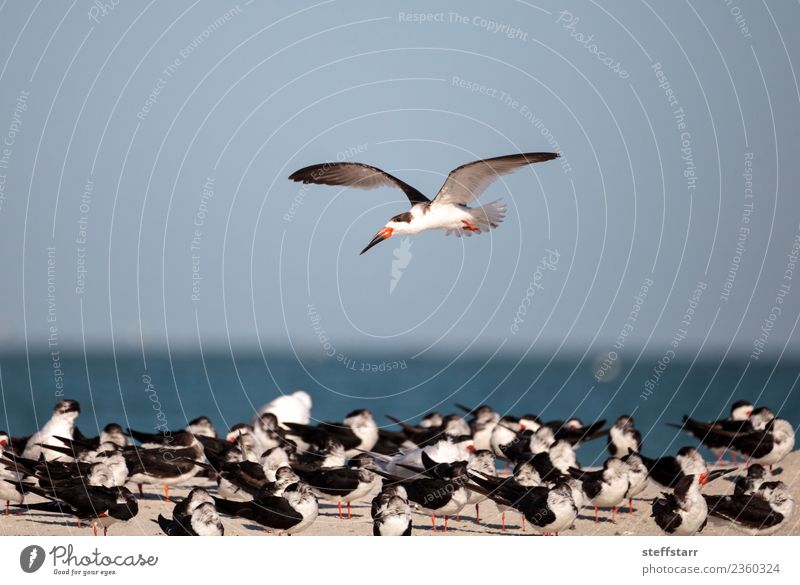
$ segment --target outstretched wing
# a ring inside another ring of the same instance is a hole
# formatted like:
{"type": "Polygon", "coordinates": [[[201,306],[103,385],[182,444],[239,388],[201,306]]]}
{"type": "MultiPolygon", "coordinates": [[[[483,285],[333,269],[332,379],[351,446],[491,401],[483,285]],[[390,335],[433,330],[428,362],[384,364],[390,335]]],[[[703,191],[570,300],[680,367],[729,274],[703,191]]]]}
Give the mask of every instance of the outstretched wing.
{"type": "Polygon", "coordinates": [[[525,166],[554,159],[561,156],[557,153],[541,152],[510,155],[470,162],[451,171],[434,200],[435,203],[445,203],[466,205],[478,198],[489,185],[499,176],[509,174],[518,169],[525,166]]]}
{"type": "Polygon", "coordinates": [[[399,188],[405,193],[412,205],[430,201],[425,195],[401,180],[378,168],[366,164],[354,162],[332,162],[308,166],[296,171],[289,176],[289,180],[305,183],[346,186],[364,189],[372,189],[383,186],[395,187],[399,188]]]}

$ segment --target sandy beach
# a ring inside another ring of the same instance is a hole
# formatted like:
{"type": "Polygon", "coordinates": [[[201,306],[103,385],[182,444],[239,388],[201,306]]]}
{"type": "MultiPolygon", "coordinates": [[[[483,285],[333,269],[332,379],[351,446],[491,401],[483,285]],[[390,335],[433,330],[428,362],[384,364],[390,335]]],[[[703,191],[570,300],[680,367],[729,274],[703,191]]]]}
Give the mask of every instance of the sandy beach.
{"type": "MultiPolygon", "coordinates": [[[[625,505],[618,514],[616,523],[610,522],[610,510],[601,510],[599,523],[594,522],[593,508],[583,508],[572,530],[565,531],[562,535],[616,535],[658,535],[662,534],[650,516],[652,499],[660,493],[658,486],[652,484],[634,500],[632,514],[625,505]]],[[[501,515],[491,501],[480,504],[481,521],[476,523],[474,506],[465,508],[460,519],[450,517],[447,532],[442,532],[443,518],[437,518],[438,532],[433,532],[430,517],[419,513],[414,514],[413,534],[420,536],[518,535],[531,533],[520,529],[520,515],[515,512],[506,512],[506,532],[501,531],[501,515]]],[[[77,528],[73,519],[58,515],[39,512],[17,512],[7,516],[0,516],[0,535],[62,536],[92,536],[91,527],[77,528]]],[[[352,519],[339,520],[336,504],[320,500],[320,515],[313,525],[301,534],[310,536],[343,535],[371,535],[370,500],[353,504],[352,519]]],[[[161,514],[170,519],[173,504],[164,501],[160,489],[145,485],[145,493],[139,500],[139,514],[128,523],[117,523],[110,528],[109,535],[159,536],[164,534],[153,520],[161,514]]],[[[776,478],[788,485],[796,501],[800,504],[800,451],[794,451],[775,468],[776,478]]],[[[263,528],[249,521],[232,518],[222,515],[226,536],[266,536],[263,528]]],[[[701,535],[740,535],[729,523],[719,524],[711,520],[701,535]]],[[[727,494],[733,491],[733,484],[724,477],[706,486],[703,492],[713,494],[727,494]]],[[[800,510],[796,509],[793,518],[776,535],[800,535],[800,510]]],[[[189,486],[169,490],[176,500],[188,492],[189,486]]],[[[207,488],[213,493],[214,484],[203,479],[196,484],[207,488]]]]}

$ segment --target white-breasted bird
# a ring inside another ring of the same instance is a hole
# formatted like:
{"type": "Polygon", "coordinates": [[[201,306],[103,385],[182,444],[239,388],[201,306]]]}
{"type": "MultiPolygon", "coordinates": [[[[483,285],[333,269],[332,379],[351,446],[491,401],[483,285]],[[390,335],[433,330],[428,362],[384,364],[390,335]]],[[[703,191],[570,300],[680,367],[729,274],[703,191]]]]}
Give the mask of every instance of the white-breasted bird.
{"type": "Polygon", "coordinates": [[[505,175],[525,166],[558,158],[558,153],[541,152],[509,155],[469,162],[452,170],[432,201],[415,188],[379,168],[358,162],[332,162],[307,166],[291,174],[288,179],[298,182],[371,189],[383,186],[396,187],[403,191],[411,204],[411,210],[392,217],[363,250],[362,254],[377,244],[395,235],[414,235],[427,230],[444,229],[447,234],[454,233],[458,236],[478,234],[495,228],[504,220],[507,208],[505,203],[500,199],[479,207],[468,208],[498,176],[505,175]]]}

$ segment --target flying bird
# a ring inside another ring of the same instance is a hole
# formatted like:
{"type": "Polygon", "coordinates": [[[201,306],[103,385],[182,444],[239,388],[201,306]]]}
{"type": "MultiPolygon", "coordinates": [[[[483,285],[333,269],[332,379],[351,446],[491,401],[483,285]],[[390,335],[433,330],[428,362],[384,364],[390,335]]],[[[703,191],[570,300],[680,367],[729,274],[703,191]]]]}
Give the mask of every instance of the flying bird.
{"type": "Polygon", "coordinates": [[[395,235],[414,235],[427,230],[442,229],[459,236],[477,234],[496,228],[505,218],[507,208],[505,203],[500,199],[479,207],[469,207],[498,176],[505,175],[525,166],[554,159],[561,156],[557,153],[541,152],[509,155],[475,161],[462,165],[451,171],[437,194],[432,200],[410,185],[379,168],[358,162],[332,162],[307,166],[291,174],[288,179],[298,182],[371,189],[383,186],[396,187],[403,191],[412,206],[410,210],[392,217],[361,252],[363,254],[377,244],[395,235]]]}

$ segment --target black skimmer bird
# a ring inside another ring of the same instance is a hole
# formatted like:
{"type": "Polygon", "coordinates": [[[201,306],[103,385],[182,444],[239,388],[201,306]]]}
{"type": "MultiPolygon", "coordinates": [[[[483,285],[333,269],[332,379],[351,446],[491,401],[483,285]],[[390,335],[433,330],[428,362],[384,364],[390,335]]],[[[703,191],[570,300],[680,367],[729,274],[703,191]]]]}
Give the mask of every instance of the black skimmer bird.
{"type": "Polygon", "coordinates": [[[218,493],[225,499],[244,501],[250,501],[264,495],[281,495],[283,491],[288,485],[300,481],[300,477],[287,465],[279,467],[271,473],[273,479],[268,479],[263,463],[257,463],[248,461],[224,464],[219,473],[218,493]]]}
{"type": "MultiPolygon", "coordinates": [[[[408,500],[431,514],[433,532],[437,531],[436,514],[444,516],[444,532],[447,531],[449,516],[457,515],[467,505],[469,498],[467,463],[463,461],[452,463],[438,463],[429,468],[422,470],[412,466],[401,465],[421,474],[411,478],[399,477],[375,468],[374,472],[389,480],[390,485],[398,485],[404,487],[408,495],[408,500]]],[[[423,451],[423,461],[431,464],[430,460],[423,451]]]]}
{"type": "MultiPolygon", "coordinates": [[[[707,466],[700,452],[694,447],[687,446],[680,448],[675,457],[667,456],[651,459],[639,453],[639,457],[647,468],[649,477],[662,487],[671,488],[685,475],[701,475],[708,472],[707,466]]],[[[727,469],[726,473],[733,470],[727,469]]]]}
{"type": "Polygon", "coordinates": [[[218,438],[218,433],[211,420],[205,416],[201,416],[189,421],[184,430],[198,436],[203,436],[211,438],[218,438]]]}
{"type": "Polygon", "coordinates": [[[168,520],[159,513],[157,522],[164,533],[168,536],[224,536],[224,527],[221,521],[218,513],[213,503],[203,503],[194,509],[189,516],[177,518],[173,515],[173,520],[168,520]]]}
{"type": "MultiPolygon", "coordinates": [[[[467,463],[467,467],[468,471],[474,471],[480,473],[485,476],[494,476],[496,471],[496,457],[489,449],[481,449],[470,453],[467,463]]],[[[481,502],[485,500],[485,496],[476,491],[470,491],[467,504],[470,505],[475,504],[475,521],[480,523],[480,512],[479,507],[481,502]]]]}
{"type": "Polygon", "coordinates": [[[12,437],[5,431],[0,431],[0,452],[9,452],[17,455],[21,455],[25,448],[30,436],[16,437],[12,437]]]}
{"type": "Polygon", "coordinates": [[[625,495],[629,503],[629,513],[633,512],[632,499],[647,488],[648,470],[638,453],[634,452],[630,452],[621,458],[628,465],[628,475],[629,485],[625,495]]]}
{"type": "Polygon", "coordinates": [[[463,418],[457,415],[448,415],[443,417],[442,424],[438,427],[421,427],[409,424],[397,418],[390,415],[386,415],[388,419],[400,426],[407,440],[419,447],[424,447],[437,442],[446,436],[456,437],[469,435],[471,434],[470,427],[463,418]]]}
{"type": "Polygon", "coordinates": [[[328,439],[334,439],[345,447],[347,457],[352,457],[363,451],[370,451],[377,441],[379,433],[377,425],[370,411],[365,409],[361,409],[350,412],[341,423],[322,423],[316,426],[312,426],[295,423],[282,423],[289,427],[288,435],[299,437],[308,444],[323,446],[328,439]]]}
{"type": "Polygon", "coordinates": [[[296,451],[291,442],[289,440],[281,446],[271,449],[263,453],[259,461],[266,476],[267,480],[271,482],[276,480],[276,475],[278,470],[283,467],[291,466],[292,462],[296,455],[296,451]]]}
{"type": "Polygon", "coordinates": [[[314,165],[303,168],[291,174],[288,179],[298,182],[371,189],[383,186],[398,188],[404,192],[411,205],[410,211],[392,217],[363,250],[361,255],[377,244],[395,235],[413,235],[427,230],[444,229],[447,234],[454,233],[458,236],[477,234],[496,228],[504,219],[507,208],[503,200],[497,200],[480,207],[471,208],[467,205],[473,203],[497,177],[508,174],[525,166],[558,158],[559,153],[539,152],[503,156],[471,162],[452,170],[433,201],[429,199],[419,191],[401,180],[378,168],[358,162],[333,162],[314,165]]]}
{"type": "Polygon", "coordinates": [[[490,440],[490,448],[497,458],[507,461],[512,461],[523,458],[530,452],[530,439],[533,433],[532,429],[528,429],[514,417],[506,415],[501,417],[493,429],[490,440]]]}
{"type": "Polygon", "coordinates": [[[748,432],[730,433],[723,431],[719,433],[729,435],[731,444],[734,449],[748,458],[748,464],[757,463],[763,466],[768,465],[770,469],[792,451],[795,445],[795,430],[789,422],[780,418],[774,418],[767,422],[764,430],[755,430],[748,432]]]}
{"type": "Polygon", "coordinates": [[[456,406],[472,417],[469,424],[476,451],[491,450],[491,436],[494,428],[500,419],[500,415],[496,412],[488,405],[482,405],[476,408],[472,409],[456,402],[456,406]]]}
{"type": "Polygon", "coordinates": [[[474,450],[474,445],[472,439],[469,435],[456,436],[444,435],[436,443],[430,444],[422,448],[416,448],[405,450],[386,460],[385,470],[391,474],[403,477],[411,477],[415,474],[408,468],[424,468],[423,453],[431,460],[440,463],[452,463],[458,461],[468,461],[474,450]]]}
{"type": "Polygon", "coordinates": [[[289,535],[301,532],[310,526],[317,518],[319,509],[317,499],[310,486],[302,482],[297,482],[286,487],[281,496],[266,495],[250,502],[238,502],[215,498],[216,509],[225,514],[251,520],[265,527],[266,530],[276,530],[280,534],[284,533],[289,535]]]}
{"type": "Polygon", "coordinates": [[[301,390],[293,393],[279,396],[270,402],[259,408],[254,419],[254,426],[261,414],[268,413],[273,414],[278,420],[281,425],[288,423],[294,423],[304,425],[308,425],[311,419],[312,400],[310,396],[307,392],[301,390]]]}
{"type": "MultiPolygon", "coordinates": [[[[538,453],[529,459],[527,461],[535,471],[539,478],[540,483],[553,486],[552,485],[571,476],[568,469],[566,473],[556,467],[551,458],[549,451],[538,453]]],[[[518,468],[524,463],[521,461],[516,464],[518,468]]]]}
{"type": "MultiPolygon", "coordinates": [[[[765,430],[768,423],[776,417],[775,413],[769,407],[758,407],[753,409],[752,413],[751,413],[749,422],[753,430],[765,430]]],[[[746,432],[750,430],[745,424],[744,428],[739,430],[738,432],[746,432]]]]}
{"type": "Polygon", "coordinates": [[[259,454],[267,450],[281,445],[285,438],[285,434],[278,421],[276,415],[270,412],[264,412],[255,420],[253,428],[253,435],[258,442],[259,454]]]}
{"type": "Polygon", "coordinates": [[[423,428],[439,427],[442,426],[443,420],[443,415],[438,412],[434,411],[426,414],[420,421],[419,426],[423,428]]]}
{"type": "Polygon", "coordinates": [[[60,448],[53,445],[45,445],[44,449],[58,452],[66,455],[70,458],[74,458],[78,462],[91,464],[98,463],[105,464],[113,477],[110,485],[124,485],[128,478],[128,467],[118,444],[110,441],[101,443],[95,448],[89,448],[79,440],[71,440],[64,437],[56,436],[63,444],[60,448]]]}
{"type": "Polygon", "coordinates": [[[606,420],[599,420],[585,426],[580,419],[574,418],[564,422],[560,421],[555,421],[549,422],[544,425],[553,431],[554,441],[567,441],[572,447],[577,448],[582,442],[586,442],[607,435],[608,430],[603,429],[606,420]]]}
{"type": "MultiPolygon", "coordinates": [[[[471,479],[474,474],[480,478],[480,482],[475,482],[483,488],[479,490],[470,490],[469,504],[477,497],[483,499],[490,498],[486,493],[486,489],[496,492],[501,486],[508,485],[525,490],[542,484],[539,476],[530,462],[521,462],[514,466],[514,476],[501,478],[495,476],[494,469],[482,469],[468,465],[468,474],[471,479]]],[[[501,531],[506,531],[506,522],[505,513],[513,506],[505,505],[501,500],[495,500],[496,505],[501,514],[501,531]]],[[[521,513],[521,529],[525,530],[525,515],[521,513]]],[[[476,516],[476,521],[480,520],[476,516]]]]}
{"type": "Polygon", "coordinates": [[[111,525],[117,522],[125,522],[135,517],[138,513],[138,505],[134,496],[128,489],[122,486],[109,487],[89,485],[81,482],[69,486],[55,485],[46,489],[26,484],[26,490],[46,498],[51,501],[23,505],[26,509],[74,515],[78,520],[78,525],[82,522],[91,525],[96,536],[98,527],[102,527],[105,535],[111,525]]]}
{"type": "MultiPolygon", "coordinates": [[[[10,468],[8,468],[0,462],[0,502],[5,501],[4,515],[9,515],[9,507],[11,503],[18,504],[22,503],[24,496],[24,491],[19,481],[25,476],[16,470],[14,465],[10,468]]],[[[14,457],[20,453],[15,451],[11,441],[11,437],[4,431],[0,431],[0,458],[13,462],[14,457]]],[[[24,449],[27,437],[21,444],[19,449],[24,449]]]]}
{"type": "Polygon", "coordinates": [[[43,455],[45,459],[69,459],[69,457],[59,453],[43,449],[42,445],[48,445],[63,446],[62,442],[54,437],[59,436],[73,438],[74,424],[80,413],[80,404],[74,400],[61,400],[55,405],[51,418],[41,429],[30,437],[22,453],[23,457],[36,460],[43,455]]]}
{"type": "Polygon", "coordinates": [[[764,482],[768,480],[767,470],[759,464],[752,464],[747,469],[746,475],[741,475],[734,478],[734,495],[747,495],[755,493],[764,482]]]}
{"type": "Polygon", "coordinates": [[[301,466],[294,466],[293,469],[297,475],[312,487],[319,496],[337,503],[340,521],[343,517],[342,504],[346,503],[348,520],[351,519],[351,503],[367,496],[375,487],[377,476],[370,468],[374,465],[374,459],[368,453],[361,453],[350,460],[347,466],[333,467],[329,468],[323,467],[312,469],[307,469],[301,466]]]}
{"type": "Polygon", "coordinates": [[[513,481],[492,481],[477,473],[470,473],[469,478],[479,486],[485,495],[506,508],[513,508],[521,512],[535,532],[545,535],[555,535],[573,525],[577,517],[579,508],[574,501],[572,488],[565,482],[560,482],[551,488],[544,486],[536,486],[532,487],[522,486],[513,481]]]}
{"type": "Polygon", "coordinates": [[[75,441],[77,447],[76,451],[87,450],[97,450],[102,443],[113,443],[119,447],[124,447],[133,445],[132,440],[125,433],[122,427],[116,423],[109,423],[103,429],[97,437],[85,437],[76,425],[73,429],[73,433],[71,438],[75,441]]]}
{"type": "Polygon", "coordinates": [[[306,470],[341,467],[345,466],[346,462],[345,448],[340,442],[334,439],[328,439],[323,447],[319,448],[313,448],[302,453],[297,453],[292,461],[293,465],[299,466],[306,470]]]}
{"type": "Polygon", "coordinates": [[[159,514],[157,522],[167,536],[224,536],[224,529],[216,509],[213,498],[202,488],[193,488],[183,500],[174,506],[171,521],[159,514]]]}
{"type": "Polygon", "coordinates": [[[703,530],[706,524],[708,511],[707,503],[700,491],[700,487],[707,482],[707,474],[696,475],[690,474],[682,477],[675,485],[672,493],[663,492],[660,497],[654,500],[652,506],[652,516],[657,524],[665,533],[680,536],[689,536],[703,530]]]}
{"type": "Polygon", "coordinates": [[[621,458],[630,453],[641,451],[642,439],[641,433],[636,429],[633,417],[626,415],[621,415],[608,430],[608,450],[612,456],[621,458]]]}
{"type": "Polygon", "coordinates": [[[771,534],[777,531],[786,524],[793,514],[794,504],[794,499],[784,482],[774,481],[762,483],[758,490],[752,494],[728,495],[705,495],[709,516],[729,522],[735,529],[750,535],[760,535],[771,534]]]}
{"type": "MultiPolygon", "coordinates": [[[[721,461],[725,450],[730,447],[729,440],[721,431],[736,433],[753,430],[750,418],[753,412],[753,406],[749,401],[741,400],[732,404],[729,418],[708,422],[697,421],[685,415],[682,424],[676,424],[668,423],[670,426],[684,430],[701,441],[702,444],[712,450],[717,456],[717,460],[721,461]]],[[[736,454],[734,450],[734,463],[736,454]]]]}
{"type": "Polygon", "coordinates": [[[569,468],[579,468],[581,467],[577,459],[575,451],[571,444],[563,440],[559,440],[549,447],[547,452],[554,467],[558,469],[567,476],[569,473],[569,468]]]}
{"type": "Polygon", "coordinates": [[[371,506],[371,515],[373,519],[373,536],[410,536],[412,532],[412,525],[411,510],[405,489],[401,486],[395,486],[387,485],[381,491],[373,500],[371,506]]]}
{"type": "Polygon", "coordinates": [[[573,477],[581,482],[581,486],[586,498],[595,507],[595,523],[599,522],[599,507],[610,507],[612,512],[611,521],[615,522],[617,506],[624,500],[629,484],[627,464],[620,459],[612,457],[605,461],[602,469],[594,471],[583,471],[572,467],[569,471],[573,477]]]}
{"type": "Polygon", "coordinates": [[[130,481],[138,484],[141,493],[141,485],[145,483],[162,486],[166,502],[170,501],[169,494],[169,486],[181,485],[198,475],[198,473],[205,468],[200,464],[205,462],[204,450],[203,446],[196,436],[186,432],[178,432],[171,436],[172,440],[169,444],[148,448],[144,446],[129,448],[122,451],[128,467],[130,481]]]}

